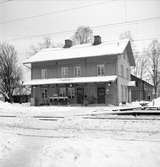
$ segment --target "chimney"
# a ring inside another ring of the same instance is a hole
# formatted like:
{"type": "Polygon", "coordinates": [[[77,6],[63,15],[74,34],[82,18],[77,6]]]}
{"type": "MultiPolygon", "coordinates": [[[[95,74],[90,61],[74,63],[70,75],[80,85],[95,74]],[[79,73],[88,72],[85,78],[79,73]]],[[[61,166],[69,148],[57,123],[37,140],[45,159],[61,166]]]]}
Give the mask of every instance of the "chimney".
{"type": "Polygon", "coordinates": [[[65,44],[63,48],[68,48],[72,47],[72,40],[68,39],[66,39],[65,42],[65,44]]]}
{"type": "Polygon", "coordinates": [[[93,45],[97,45],[101,44],[101,36],[97,35],[95,37],[94,35],[94,40],[93,45]]]}

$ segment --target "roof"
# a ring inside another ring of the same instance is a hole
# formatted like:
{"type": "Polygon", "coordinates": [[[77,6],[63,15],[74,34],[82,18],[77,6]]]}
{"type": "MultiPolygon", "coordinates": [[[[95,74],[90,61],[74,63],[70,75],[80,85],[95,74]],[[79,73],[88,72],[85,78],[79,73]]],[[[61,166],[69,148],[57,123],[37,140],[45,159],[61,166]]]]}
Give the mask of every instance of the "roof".
{"type": "Polygon", "coordinates": [[[153,88],[153,85],[146,81],[132,74],[131,75],[131,80],[134,81],[139,80],[139,81],[144,83],[144,84],[149,86],[153,88]]]}
{"type": "Polygon", "coordinates": [[[99,82],[109,82],[114,81],[118,78],[117,77],[116,75],[111,75],[113,76],[102,76],[86,77],[82,77],[66,78],[61,78],[45,79],[35,79],[28,82],[24,83],[24,85],[44,85],[49,84],[47,85],[52,84],[61,84],[76,83],[87,83],[96,82],[94,83],[99,82]]]}
{"type": "Polygon", "coordinates": [[[70,48],[49,48],[41,50],[41,51],[29,58],[24,61],[24,64],[40,62],[49,61],[62,60],[71,59],[82,58],[99,56],[110,55],[115,55],[122,54],[126,48],[129,55],[129,57],[130,65],[133,66],[135,65],[134,59],[131,47],[130,42],[129,40],[121,40],[119,41],[110,43],[108,42],[103,42],[103,43],[98,45],[86,44],[77,45],[73,46],[70,48]]]}
{"type": "Polygon", "coordinates": [[[25,87],[27,86],[23,87],[25,86],[21,87],[18,87],[14,89],[13,94],[14,95],[30,95],[31,94],[31,90],[30,87],[25,87]]]}

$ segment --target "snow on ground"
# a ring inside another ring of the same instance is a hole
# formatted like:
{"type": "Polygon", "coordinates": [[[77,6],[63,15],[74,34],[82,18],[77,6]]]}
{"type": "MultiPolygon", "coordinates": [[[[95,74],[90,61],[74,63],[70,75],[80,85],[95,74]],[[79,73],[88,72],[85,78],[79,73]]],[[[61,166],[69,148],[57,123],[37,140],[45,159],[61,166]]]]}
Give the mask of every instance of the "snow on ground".
{"type": "MultiPolygon", "coordinates": [[[[112,118],[104,114],[107,114],[117,107],[107,107],[103,106],[89,107],[53,106],[32,107],[27,104],[12,104],[0,102],[0,167],[70,167],[86,167],[90,166],[95,167],[99,166],[104,167],[108,166],[113,167],[159,167],[160,161],[160,117],[151,117],[151,120],[146,119],[136,120],[134,116],[125,116],[125,119],[114,119],[114,117],[120,118],[120,116],[112,116],[113,119],[104,119],[106,118],[112,118]],[[97,114],[97,119],[90,119],[91,114],[97,114]],[[103,119],[98,119],[99,115],[103,119]]],[[[119,107],[130,107],[139,106],[138,102],[131,104],[119,107]]]]}
{"type": "Polygon", "coordinates": [[[107,166],[112,167],[158,167],[160,162],[160,156],[159,158],[160,149],[160,145],[154,142],[140,141],[119,140],[115,140],[108,138],[101,137],[101,138],[82,137],[76,138],[55,138],[51,139],[39,138],[24,137],[20,136],[15,139],[15,136],[10,135],[1,133],[1,143],[3,143],[2,149],[3,157],[0,153],[0,166],[3,167],[51,167],[89,167],[87,166],[98,167],[96,166],[105,167],[107,166]],[[7,141],[11,141],[13,144],[7,144],[7,141]],[[8,148],[10,151],[9,153],[8,148]]]}
{"type": "Polygon", "coordinates": [[[149,107],[150,106],[160,107],[160,97],[157,98],[152,100],[153,101],[149,103],[149,107]]]}

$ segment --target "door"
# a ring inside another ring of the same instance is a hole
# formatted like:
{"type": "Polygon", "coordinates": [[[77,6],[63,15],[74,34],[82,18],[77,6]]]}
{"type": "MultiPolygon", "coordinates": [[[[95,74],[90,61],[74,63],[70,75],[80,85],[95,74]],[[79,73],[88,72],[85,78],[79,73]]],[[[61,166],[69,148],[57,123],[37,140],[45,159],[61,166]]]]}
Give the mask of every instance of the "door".
{"type": "Polygon", "coordinates": [[[104,87],[100,87],[98,88],[97,89],[97,98],[98,104],[105,104],[105,88],[104,87]]]}
{"type": "Polygon", "coordinates": [[[84,88],[77,88],[77,104],[83,104],[84,94],[84,88]]]}

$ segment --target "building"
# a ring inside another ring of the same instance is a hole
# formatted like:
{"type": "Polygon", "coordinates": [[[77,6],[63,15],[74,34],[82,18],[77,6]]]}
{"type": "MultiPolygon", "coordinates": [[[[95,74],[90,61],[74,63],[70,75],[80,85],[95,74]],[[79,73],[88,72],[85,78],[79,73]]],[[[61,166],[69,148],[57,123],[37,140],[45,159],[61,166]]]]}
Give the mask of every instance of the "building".
{"type": "Polygon", "coordinates": [[[30,87],[24,86],[23,85],[14,89],[12,99],[13,97],[13,102],[16,103],[25,103],[30,102],[31,95],[31,91],[30,87]]]}
{"type": "Polygon", "coordinates": [[[57,104],[64,104],[68,103],[73,104],[93,104],[118,105],[119,103],[126,102],[131,100],[131,90],[129,86],[130,78],[130,67],[135,65],[134,59],[131,46],[130,41],[124,40],[112,43],[101,43],[101,36],[95,36],[93,44],[85,44],[72,46],[72,40],[65,40],[65,44],[63,48],[52,48],[44,49],[35,55],[26,60],[23,64],[31,64],[31,80],[25,83],[25,85],[31,85],[31,92],[32,102],[34,105],[57,104]]]}
{"type": "Polygon", "coordinates": [[[131,87],[131,97],[132,101],[149,101],[153,99],[153,85],[152,85],[145,81],[133,75],[131,75],[131,80],[134,81],[135,81],[135,86],[133,87],[131,87]]]}

